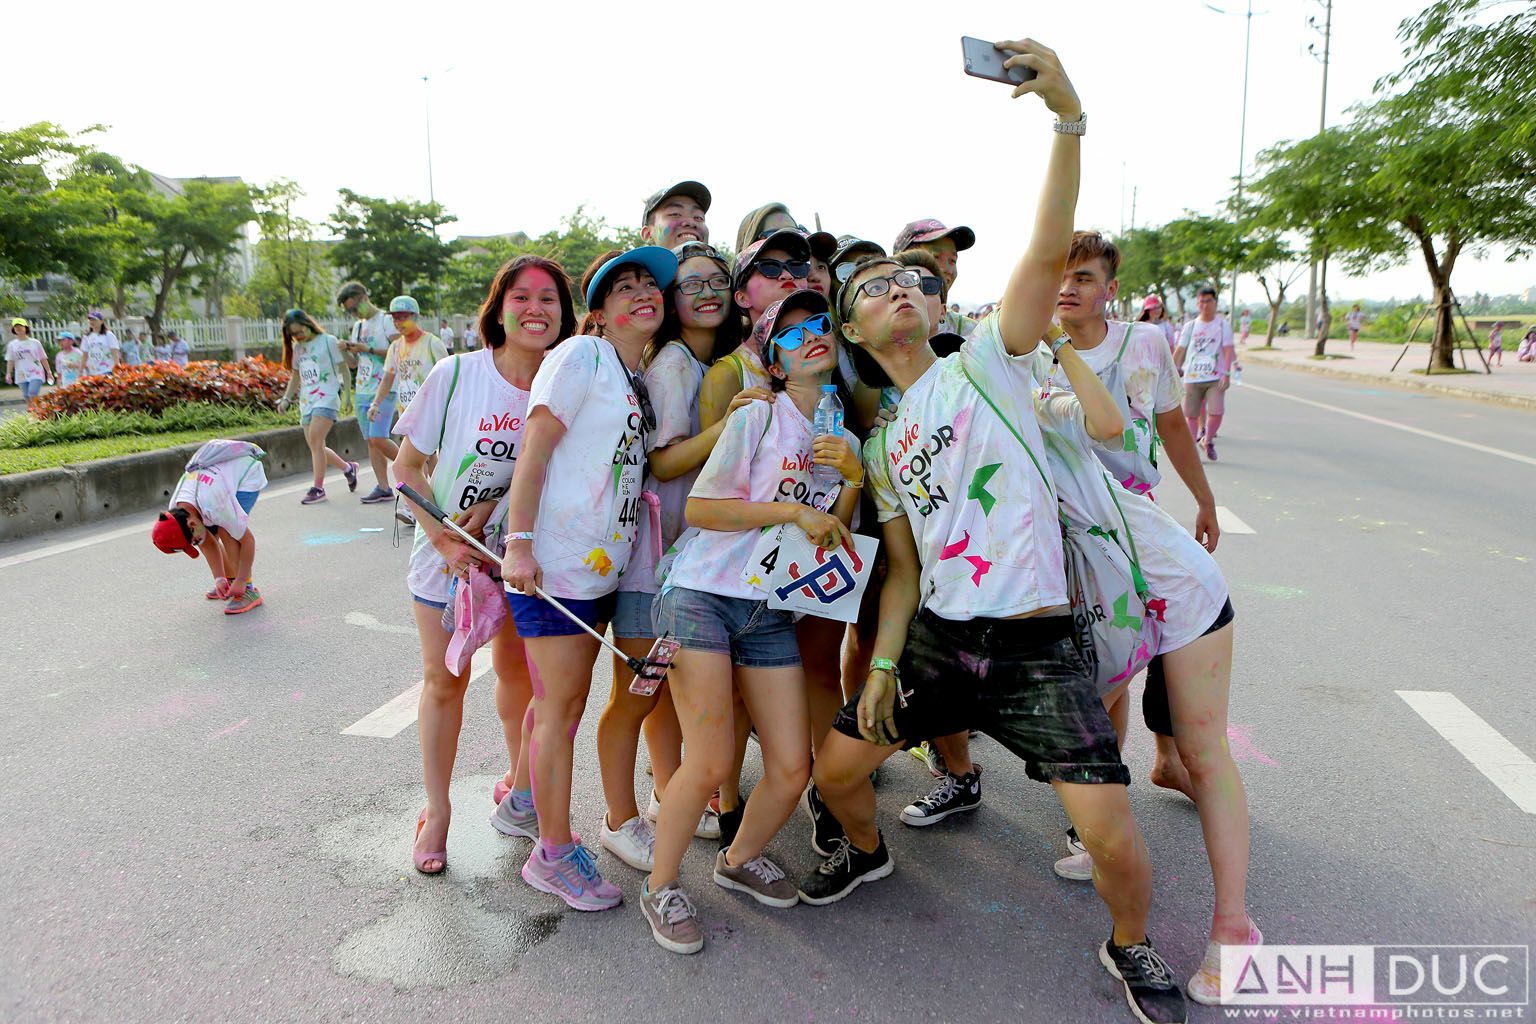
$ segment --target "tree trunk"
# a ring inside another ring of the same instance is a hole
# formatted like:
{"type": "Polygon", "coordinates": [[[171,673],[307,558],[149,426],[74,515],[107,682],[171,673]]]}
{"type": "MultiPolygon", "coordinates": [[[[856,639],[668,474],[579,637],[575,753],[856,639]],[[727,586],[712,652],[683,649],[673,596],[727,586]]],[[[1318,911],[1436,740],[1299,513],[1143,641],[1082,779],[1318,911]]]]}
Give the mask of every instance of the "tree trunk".
{"type": "Polygon", "coordinates": [[[1433,275],[1434,333],[1429,368],[1429,372],[1452,371],[1455,367],[1453,359],[1455,344],[1454,312],[1448,278],[1442,275],[1433,275]]]}
{"type": "Polygon", "coordinates": [[[1325,253],[1322,264],[1319,288],[1319,294],[1320,304],[1319,309],[1321,324],[1317,332],[1314,356],[1318,358],[1325,358],[1325,348],[1332,319],[1328,301],[1326,287],[1327,265],[1325,253]]]}
{"type": "Polygon", "coordinates": [[[120,320],[126,315],[126,291],[123,282],[119,281],[114,283],[113,304],[113,308],[114,318],[120,320]]]}

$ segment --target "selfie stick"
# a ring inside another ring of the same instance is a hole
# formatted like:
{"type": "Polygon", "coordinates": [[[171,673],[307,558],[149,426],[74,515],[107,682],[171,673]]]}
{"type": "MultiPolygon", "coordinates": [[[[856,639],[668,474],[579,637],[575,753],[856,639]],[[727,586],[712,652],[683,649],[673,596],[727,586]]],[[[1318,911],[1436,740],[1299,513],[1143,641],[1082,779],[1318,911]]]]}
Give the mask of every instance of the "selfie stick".
{"type": "MultiPolygon", "coordinates": [[[[668,666],[650,660],[628,656],[605,637],[597,632],[557,600],[546,593],[542,588],[535,586],[537,596],[546,601],[617,656],[638,676],[648,679],[664,678],[668,666]]],[[[444,527],[453,531],[489,560],[499,565],[502,560],[434,503],[406,484],[398,483],[396,487],[400,494],[416,505],[444,527]]]]}

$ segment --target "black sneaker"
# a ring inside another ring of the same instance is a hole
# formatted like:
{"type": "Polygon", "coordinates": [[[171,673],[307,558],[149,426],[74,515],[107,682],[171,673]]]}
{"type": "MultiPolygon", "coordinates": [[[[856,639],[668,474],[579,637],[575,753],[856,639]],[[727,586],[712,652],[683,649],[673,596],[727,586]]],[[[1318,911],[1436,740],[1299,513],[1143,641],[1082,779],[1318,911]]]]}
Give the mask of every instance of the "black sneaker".
{"type": "Polygon", "coordinates": [[[718,817],[720,832],[718,843],[718,848],[722,850],[726,849],[732,844],[741,824],[745,805],[744,797],[742,803],[733,809],[727,810],[722,809],[718,817]]]}
{"type": "Polygon", "coordinates": [[[831,856],[801,881],[798,890],[801,901],[813,905],[825,905],[839,901],[850,893],[861,883],[886,877],[892,873],[894,865],[882,836],[875,852],[867,853],[854,847],[846,837],[839,839],[831,856]]]}
{"type": "Polygon", "coordinates": [[[955,813],[977,809],[981,800],[979,780],[982,766],[974,765],[972,771],[963,776],[946,773],[931,792],[908,806],[900,813],[901,820],[906,824],[919,827],[933,824],[955,813]]]}
{"type": "Polygon", "coordinates": [[[810,783],[802,794],[799,805],[810,821],[812,826],[810,844],[813,851],[820,856],[828,857],[832,856],[838,842],[846,836],[842,826],[830,812],[820,797],[814,783],[810,783]]]}
{"type": "Polygon", "coordinates": [[[1128,1004],[1136,1018],[1146,1024],[1186,1024],[1187,1006],[1184,995],[1174,978],[1170,968],[1153,946],[1150,936],[1142,942],[1126,947],[1115,946],[1111,938],[1100,947],[1099,958],[1107,970],[1123,983],[1128,1004]]]}

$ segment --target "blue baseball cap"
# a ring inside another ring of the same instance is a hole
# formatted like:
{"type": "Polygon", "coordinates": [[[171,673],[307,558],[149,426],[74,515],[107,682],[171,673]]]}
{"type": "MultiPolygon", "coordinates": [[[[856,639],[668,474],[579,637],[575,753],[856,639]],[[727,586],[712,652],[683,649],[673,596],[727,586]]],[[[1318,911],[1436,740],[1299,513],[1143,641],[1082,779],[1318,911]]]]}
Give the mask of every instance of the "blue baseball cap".
{"type": "Polygon", "coordinates": [[[417,302],[412,296],[402,295],[392,299],[389,306],[389,313],[405,312],[419,315],[421,311],[417,302]]]}
{"type": "Polygon", "coordinates": [[[658,288],[666,288],[676,276],[678,259],[671,249],[659,246],[641,246],[620,254],[605,262],[591,278],[586,287],[585,298],[588,309],[592,309],[594,298],[607,278],[626,266],[639,266],[651,274],[658,288]]]}

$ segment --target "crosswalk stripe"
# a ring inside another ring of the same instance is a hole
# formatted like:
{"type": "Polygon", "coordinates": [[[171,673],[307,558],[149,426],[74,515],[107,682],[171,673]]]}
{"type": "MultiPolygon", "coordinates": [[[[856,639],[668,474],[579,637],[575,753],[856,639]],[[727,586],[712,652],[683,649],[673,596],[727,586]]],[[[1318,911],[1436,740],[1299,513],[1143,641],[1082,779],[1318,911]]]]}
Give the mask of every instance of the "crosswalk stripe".
{"type": "Polygon", "coordinates": [[[1256,534],[1255,530],[1246,523],[1226,506],[1216,506],[1218,525],[1223,533],[1238,534],[1256,534]]]}
{"type": "MultiPolygon", "coordinates": [[[[416,721],[419,701],[424,685],[424,680],[418,682],[408,689],[368,715],[342,730],[342,735],[361,736],[379,738],[393,738],[416,721]]],[[[472,682],[491,670],[493,666],[490,648],[486,646],[476,651],[471,660],[470,677],[472,682]]]]}
{"type": "Polygon", "coordinates": [[[1536,763],[1451,693],[1436,691],[1411,691],[1397,690],[1397,694],[1433,728],[1524,812],[1536,815],[1536,763]]]}

